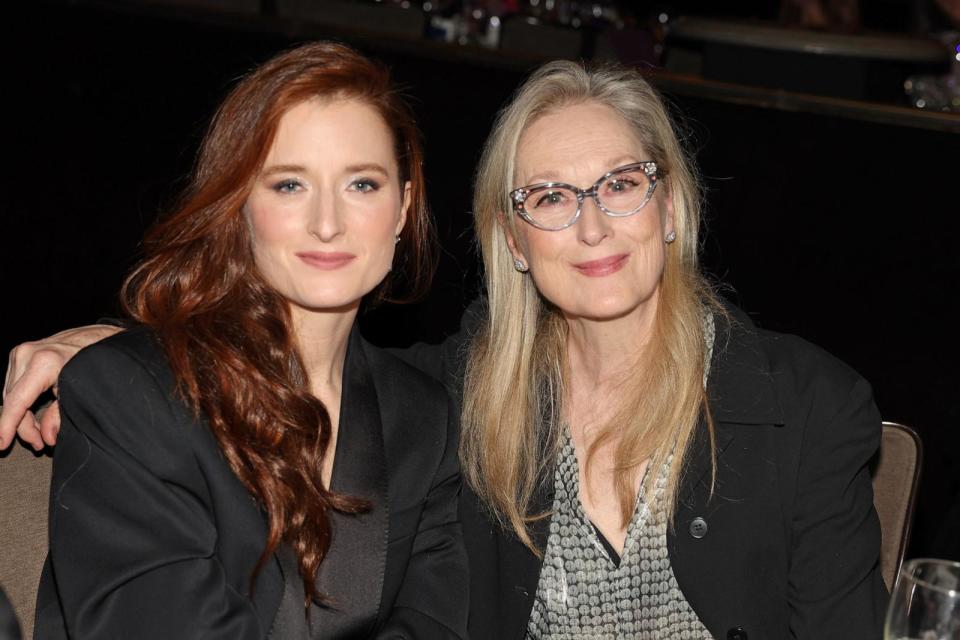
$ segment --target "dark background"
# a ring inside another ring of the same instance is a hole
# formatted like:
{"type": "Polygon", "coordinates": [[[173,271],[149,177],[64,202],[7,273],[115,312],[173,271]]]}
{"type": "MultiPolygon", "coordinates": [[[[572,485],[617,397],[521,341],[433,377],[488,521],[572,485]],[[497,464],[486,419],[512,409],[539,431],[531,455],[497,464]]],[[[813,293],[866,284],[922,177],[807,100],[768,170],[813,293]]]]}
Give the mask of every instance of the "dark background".
{"type": "MultiPolygon", "coordinates": [[[[925,446],[925,465],[910,556],[960,557],[960,381],[957,340],[957,259],[960,134],[672,95],[670,100],[703,173],[706,190],[705,266],[729,297],[767,328],[799,334],[845,360],[871,381],[884,419],[906,423],[920,432],[925,446]]],[[[139,239],[159,211],[177,195],[212,110],[238,77],[276,52],[303,39],[303,35],[239,23],[195,22],[168,14],[116,10],[91,3],[40,3],[3,11],[3,146],[6,158],[0,192],[2,348],[118,312],[115,295],[124,274],[136,259],[139,239]]],[[[376,38],[348,37],[349,43],[384,60],[412,96],[426,141],[428,189],[445,250],[434,289],[427,301],[409,308],[385,307],[362,317],[367,334],[382,345],[437,338],[456,328],[461,308],[478,292],[479,272],[470,229],[470,195],[473,171],[494,114],[526,73],[517,66],[392,46],[376,38]]]]}

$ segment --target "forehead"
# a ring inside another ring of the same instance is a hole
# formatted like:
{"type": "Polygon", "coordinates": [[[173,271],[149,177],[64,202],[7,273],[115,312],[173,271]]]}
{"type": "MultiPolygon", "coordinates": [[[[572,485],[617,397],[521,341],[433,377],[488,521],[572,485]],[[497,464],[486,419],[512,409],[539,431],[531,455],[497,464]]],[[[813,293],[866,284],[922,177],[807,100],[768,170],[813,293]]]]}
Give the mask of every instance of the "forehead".
{"type": "Polygon", "coordinates": [[[647,160],[644,149],[633,128],[620,114],[610,107],[596,102],[585,102],[555,109],[538,118],[528,125],[521,135],[516,154],[515,178],[523,184],[534,178],[546,180],[581,178],[593,179],[618,165],[647,160]]]}
{"type": "Polygon", "coordinates": [[[376,108],[361,100],[350,98],[311,98],[295,105],[282,115],[267,160],[283,155],[312,155],[325,154],[333,156],[349,155],[356,156],[360,155],[382,162],[394,160],[394,148],[392,132],[376,108]]]}

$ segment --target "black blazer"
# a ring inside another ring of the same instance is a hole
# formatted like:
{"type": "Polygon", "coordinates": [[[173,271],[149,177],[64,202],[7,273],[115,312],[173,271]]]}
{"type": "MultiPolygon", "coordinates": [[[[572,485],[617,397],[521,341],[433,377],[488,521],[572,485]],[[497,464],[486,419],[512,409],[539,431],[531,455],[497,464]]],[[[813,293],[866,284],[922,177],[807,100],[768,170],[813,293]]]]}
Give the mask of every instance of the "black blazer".
{"type": "Polygon", "coordinates": [[[65,367],[59,382],[62,424],[54,458],[50,508],[50,551],[38,594],[37,638],[285,638],[298,637],[348,638],[465,638],[467,591],[466,561],[455,510],[460,486],[456,458],[455,415],[440,384],[365,342],[354,329],[347,352],[332,489],[372,500],[373,510],[359,516],[334,516],[333,545],[318,574],[318,588],[331,599],[331,607],[313,607],[309,631],[303,616],[303,590],[291,550],[285,548],[264,566],[250,595],[251,572],[265,545],[266,526],[262,511],[231,471],[209,429],[181,401],[162,350],[149,330],[137,327],[83,350],[65,367]]]}
{"type": "MultiPolygon", "coordinates": [[[[711,497],[709,440],[702,420],[682,483],[674,528],[667,540],[672,567],[682,592],[709,631],[718,639],[879,639],[888,595],[879,571],[880,532],[867,465],[879,446],[882,425],[867,383],[843,363],[799,338],[757,330],[743,313],[733,309],[734,323],[719,322],[708,385],[708,399],[716,427],[717,481],[711,497]]],[[[523,638],[539,579],[541,560],[490,520],[474,494],[465,487],[460,507],[471,572],[470,636],[478,640],[510,640],[523,638]]],[[[462,346],[455,339],[433,350],[424,346],[406,356],[459,392],[462,381],[462,346]]],[[[535,507],[542,512],[552,508],[552,471],[545,479],[535,507]]],[[[534,525],[534,538],[541,550],[546,547],[549,519],[534,525]]],[[[475,304],[465,326],[477,323],[480,311],[475,304]]]]}

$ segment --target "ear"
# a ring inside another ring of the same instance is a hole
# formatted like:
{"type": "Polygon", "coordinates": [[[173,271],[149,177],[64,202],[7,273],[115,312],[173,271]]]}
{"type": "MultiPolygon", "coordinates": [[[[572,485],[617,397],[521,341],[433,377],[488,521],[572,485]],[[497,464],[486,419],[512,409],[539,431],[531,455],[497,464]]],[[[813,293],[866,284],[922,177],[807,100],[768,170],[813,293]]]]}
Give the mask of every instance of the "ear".
{"type": "Polygon", "coordinates": [[[409,208],[412,201],[412,184],[410,181],[406,181],[403,187],[402,198],[402,203],[398,218],[397,225],[395,229],[395,235],[399,236],[404,227],[408,217],[409,208]]]}
{"type": "Polygon", "coordinates": [[[529,262],[521,249],[520,244],[515,237],[513,232],[507,223],[503,212],[497,213],[497,220],[503,232],[509,249],[511,254],[515,260],[520,260],[529,266],[529,262]]]}

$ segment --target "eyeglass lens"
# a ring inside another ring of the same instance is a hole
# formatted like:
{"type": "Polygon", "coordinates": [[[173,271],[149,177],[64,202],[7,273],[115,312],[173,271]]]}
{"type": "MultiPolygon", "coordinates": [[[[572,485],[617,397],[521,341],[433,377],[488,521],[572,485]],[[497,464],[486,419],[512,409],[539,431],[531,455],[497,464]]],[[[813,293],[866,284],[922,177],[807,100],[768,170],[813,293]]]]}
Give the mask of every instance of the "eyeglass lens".
{"type": "MultiPolygon", "coordinates": [[[[609,177],[596,187],[596,197],[602,207],[609,213],[624,215],[631,213],[643,205],[648,195],[650,180],[642,168],[638,168],[618,173],[609,177]]],[[[528,194],[523,204],[525,212],[539,224],[545,227],[562,227],[570,223],[575,215],[579,205],[577,193],[573,190],[565,187],[554,186],[533,189],[528,194]]]]}

